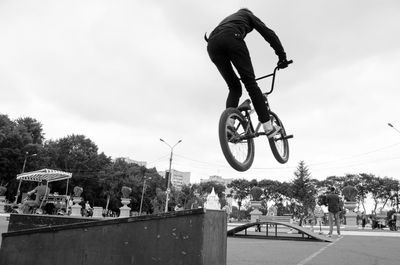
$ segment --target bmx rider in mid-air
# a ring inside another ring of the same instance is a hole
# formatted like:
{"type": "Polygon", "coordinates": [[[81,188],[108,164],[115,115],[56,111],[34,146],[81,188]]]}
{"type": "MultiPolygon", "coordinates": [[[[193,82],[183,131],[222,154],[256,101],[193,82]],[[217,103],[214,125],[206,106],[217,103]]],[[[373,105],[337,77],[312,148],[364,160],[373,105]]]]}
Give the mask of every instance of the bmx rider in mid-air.
{"type": "Polygon", "coordinates": [[[270,29],[247,8],[243,8],[235,13],[227,17],[211,32],[210,36],[205,38],[208,43],[207,48],[208,53],[211,59],[228,85],[229,93],[226,102],[226,108],[237,108],[242,94],[241,79],[252,101],[259,120],[262,124],[265,132],[268,138],[274,137],[279,132],[280,127],[271,123],[269,111],[266,106],[263,95],[256,81],[254,72],[249,52],[244,39],[249,32],[256,29],[275,51],[279,59],[278,64],[278,68],[286,68],[288,63],[285,51],[278,37],[273,30],[270,29]],[[240,75],[240,80],[234,71],[232,64],[240,75]]]}

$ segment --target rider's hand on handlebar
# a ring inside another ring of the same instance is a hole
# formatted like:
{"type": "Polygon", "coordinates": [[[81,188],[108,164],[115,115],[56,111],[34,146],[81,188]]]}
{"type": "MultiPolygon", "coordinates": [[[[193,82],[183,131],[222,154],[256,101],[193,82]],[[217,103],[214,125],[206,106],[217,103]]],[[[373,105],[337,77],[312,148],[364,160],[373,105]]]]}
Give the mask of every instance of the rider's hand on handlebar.
{"type": "Polygon", "coordinates": [[[289,63],[289,60],[288,62],[285,56],[284,58],[280,58],[277,64],[278,69],[283,69],[287,67],[288,67],[289,63]]]}

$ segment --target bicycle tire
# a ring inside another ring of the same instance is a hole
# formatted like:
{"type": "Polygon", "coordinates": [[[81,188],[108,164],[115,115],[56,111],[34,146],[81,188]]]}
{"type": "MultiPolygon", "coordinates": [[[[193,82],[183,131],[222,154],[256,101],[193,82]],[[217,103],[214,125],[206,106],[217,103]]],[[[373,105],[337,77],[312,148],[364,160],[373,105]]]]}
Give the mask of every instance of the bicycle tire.
{"type": "Polygon", "coordinates": [[[227,108],[221,115],[219,122],[219,139],[221,148],[224,155],[227,161],[231,167],[238,171],[242,172],[248,170],[251,166],[253,164],[255,151],[254,140],[253,138],[242,139],[246,133],[247,121],[240,111],[235,108],[227,108]],[[234,134],[229,136],[228,122],[229,118],[234,120],[234,134]]]}
{"type": "Polygon", "coordinates": [[[285,137],[287,136],[283,124],[279,118],[274,112],[270,112],[271,122],[281,127],[281,130],[273,138],[269,139],[269,144],[272,152],[275,158],[279,163],[283,164],[287,162],[289,158],[289,145],[288,141],[285,137]]]}

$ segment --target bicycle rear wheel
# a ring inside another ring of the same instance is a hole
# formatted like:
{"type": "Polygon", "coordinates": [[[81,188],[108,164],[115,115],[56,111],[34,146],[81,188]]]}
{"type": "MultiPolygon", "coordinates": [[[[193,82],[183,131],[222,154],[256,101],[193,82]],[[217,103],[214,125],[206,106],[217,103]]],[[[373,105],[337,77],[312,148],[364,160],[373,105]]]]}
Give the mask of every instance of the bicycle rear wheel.
{"type": "Polygon", "coordinates": [[[249,169],[253,163],[255,150],[254,146],[254,142],[253,138],[246,137],[248,132],[247,131],[247,122],[246,118],[242,115],[240,111],[234,108],[227,108],[222,114],[219,121],[219,137],[221,148],[225,157],[227,161],[235,170],[240,171],[245,171],[249,169]]]}
{"type": "Polygon", "coordinates": [[[271,111],[270,115],[272,123],[281,127],[281,129],[278,134],[276,134],[273,138],[269,139],[269,142],[271,150],[275,158],[278,162],[283,164],[287,162],[289,158],[289,146],[288,141],[286,137],[287,136],[283,125],[281,121],[277,115],[271,111]]]}

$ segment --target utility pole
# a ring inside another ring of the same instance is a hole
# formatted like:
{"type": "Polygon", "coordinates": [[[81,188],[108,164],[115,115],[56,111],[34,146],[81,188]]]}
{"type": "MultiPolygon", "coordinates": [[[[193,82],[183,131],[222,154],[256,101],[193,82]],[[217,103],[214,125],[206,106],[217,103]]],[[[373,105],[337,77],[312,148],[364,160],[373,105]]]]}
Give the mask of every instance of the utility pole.
{"type": "Polygon", "coordinates": [[[165,208],[165,212],[168,212],[168,204],[169,200],[170,186],[171,172],[172,164],[173,150],[175,146],[179,144],[183,140],[179,140],[176,144],[172,146],[170,145],[162,139],[160,137],[160,141],[164,142],[164,143],[170,147],[170,153],[169,168],[169,172],[167,182],[166,202],[165,208]]]}
{"type": "MultiPolygon", "coordinates": [[[[25,168],[28,156],[29,157],[33,157],[37,155],[36,153],[29,155],[29,153],[27,152],[25,152],[24,160],[22,169],[21,174],[25,172],[25,168]]],[[[15,204],[17,204],[18,198],[20,194],[21,181],[20,181],[18,186],[17,193],[15,197],[14,205],[15,204]]]]}
{"type": "Polygon", "coordinates": [[[388,126],[391,127],[399,133],[400,133],[400,130],[399,130],[390,123],[388,123],[388,126]]]}
{"type": "MultiPolygon", "coordinates": [[[[143,203],[144,195],[146,187],[146,177],[144,177],[144,179],[142,193],[140,206],[139,215],[141,215],[142,211],[142,207],[143,203]]],[[[151,179],[151,178],[152,177],[148,178],[151,179]]]]}
{"type": "MultiPolygon", "coordinates": [[[[399,187],[397,187],[396,196],[396,212],[399,213],[399,187]]],[[[399,133],[400,133],[400,130],[399,130],[390,123],[388,123],[388,126],[392,128],[399,133]]],[[[400,216],[396,216],[399,217],[400,217],[400,216]]]]}

